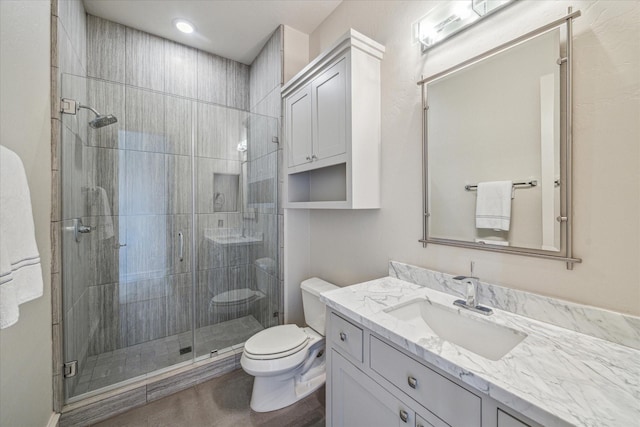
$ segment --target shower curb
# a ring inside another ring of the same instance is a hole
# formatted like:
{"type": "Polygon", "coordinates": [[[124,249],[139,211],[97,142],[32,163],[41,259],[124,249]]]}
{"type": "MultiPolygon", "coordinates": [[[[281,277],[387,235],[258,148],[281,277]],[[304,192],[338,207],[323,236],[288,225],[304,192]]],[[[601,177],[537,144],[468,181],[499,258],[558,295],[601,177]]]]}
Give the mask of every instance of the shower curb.
{"type": "Polygon", "coordinates": [[[244,348],[237,348],[215,358],[207,359],[129,384],[64,406],[62,412],[59,423],[59,427],[84,426],[99,422],[132,409],[162,398],[233,371],[240,368],[240,359],[244,348]]]}

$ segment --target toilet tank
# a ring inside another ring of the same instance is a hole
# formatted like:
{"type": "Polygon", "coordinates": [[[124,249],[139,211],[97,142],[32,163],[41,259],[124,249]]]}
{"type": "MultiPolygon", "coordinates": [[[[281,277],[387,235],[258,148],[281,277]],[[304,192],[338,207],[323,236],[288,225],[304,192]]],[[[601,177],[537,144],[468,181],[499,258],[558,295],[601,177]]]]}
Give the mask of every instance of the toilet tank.
{"type": "Polygon", "coordinates": [[[304,313],[306,324],[321,335],[325,337],[325,304],[320,301],[320,294],[326,291],[337,289],[339,288],[337,286],[318,278],[311,278],[302,282],[301,287],[304,313]]]}

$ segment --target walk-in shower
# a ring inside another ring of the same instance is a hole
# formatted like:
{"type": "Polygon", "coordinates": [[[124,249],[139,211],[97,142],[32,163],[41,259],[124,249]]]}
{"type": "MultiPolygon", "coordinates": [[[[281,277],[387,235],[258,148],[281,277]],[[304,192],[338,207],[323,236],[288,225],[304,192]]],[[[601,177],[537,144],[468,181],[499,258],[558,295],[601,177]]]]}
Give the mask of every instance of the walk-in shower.
{"type": "Polygon", "coordinates": [[[278,131],[277,119],[210,102],[106,80],[62,74],[61,91],[69,111],[90,110],[97,116],[89,122],[85,114],[62,114],[61,186],[62,190],[61,228],[64,338],[64,360],[75,373],[64,380],[66,402],[72,402],[114,386],[235,349],[256,332],[279,323],[282,311],[278,272],[277,144],[272,142],[278,131]],[[86,232],[74,233],[74,224],[83,224],[86,232]]]}

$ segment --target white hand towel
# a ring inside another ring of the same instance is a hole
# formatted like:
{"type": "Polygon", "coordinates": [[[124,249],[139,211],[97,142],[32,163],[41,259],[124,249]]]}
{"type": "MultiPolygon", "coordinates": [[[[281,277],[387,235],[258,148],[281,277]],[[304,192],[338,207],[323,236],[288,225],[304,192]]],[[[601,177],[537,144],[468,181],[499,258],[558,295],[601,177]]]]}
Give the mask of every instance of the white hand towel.
{"type": "Polygon", "coordinates": [[[13,286],[17,303],[21,304],[39,297],[43,295],[43,280],[39,254],[36,243],[29,187],[22,162],[18,155],[5,147],[0,145],[0,246],[4,247],[4,252],[10,266],[13,286]]]}
{"type": "Polygon", "coordinates": [[[480,182],[477,186],[476,215],[476,228],[484,228],[508,231],[510,226],[511,208],[512,190],[513,186],[512,181],[495,181],[491,182],[480,182]]]}

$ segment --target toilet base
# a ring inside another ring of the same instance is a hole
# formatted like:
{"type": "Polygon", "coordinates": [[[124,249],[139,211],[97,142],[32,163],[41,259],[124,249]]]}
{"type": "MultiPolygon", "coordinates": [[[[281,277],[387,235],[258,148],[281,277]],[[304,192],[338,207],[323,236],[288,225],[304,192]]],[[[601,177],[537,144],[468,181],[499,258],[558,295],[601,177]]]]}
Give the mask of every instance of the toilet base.
{"type": "Polygon", "coordinates": [[[256,412],[268,412],[277,410],[291,405],[309,395],[321,387],[325,382],[327,374],[323,373],[317,377],[305,382],[295,384],[295,378],[290,378],[279,381],[272,377],[255,377],[250,404],[251,409],[256,412]]]}
{"type": "Polygon", "coordinates": [[[312,365],[307,371],[302,374],[298,373],[294,375],[288,374],[273,376],[255,376],[250,404],[251,409],[257,412],[268,412],[280,409],[291,405],[309,395],[321,387],[326,382],[325,359],[323,354],[312,365]]]}

